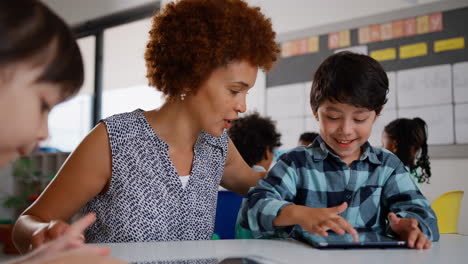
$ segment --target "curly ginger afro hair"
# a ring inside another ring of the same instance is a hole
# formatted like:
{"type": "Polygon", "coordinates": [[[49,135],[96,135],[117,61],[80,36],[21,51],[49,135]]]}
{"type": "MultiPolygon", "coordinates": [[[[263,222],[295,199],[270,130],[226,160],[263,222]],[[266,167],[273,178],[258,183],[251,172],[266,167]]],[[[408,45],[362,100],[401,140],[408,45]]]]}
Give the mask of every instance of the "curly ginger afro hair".
{"type": "Polygon", "coordinates": [[[149,85],[155,87],[170,99],[184,93],[196,92],[197,88],[208,78],[212,71],[231,62],[245,60],[254,66],[258,66],[265,71],[270,70],[277,59],[279,51],[279,47],[275,41],[275,33],[272,28],[271,21],[263,15],[258,7],[250,7],[243,0],[181,0],[174,3],[168,3],[161,13],[154,16],[150,36],[145,55],[149,85]]]}

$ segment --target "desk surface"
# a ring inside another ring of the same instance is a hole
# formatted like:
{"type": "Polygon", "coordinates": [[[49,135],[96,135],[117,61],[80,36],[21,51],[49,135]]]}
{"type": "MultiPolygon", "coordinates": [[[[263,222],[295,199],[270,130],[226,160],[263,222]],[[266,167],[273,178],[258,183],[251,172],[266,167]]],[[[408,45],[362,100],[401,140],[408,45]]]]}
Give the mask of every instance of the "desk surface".
{"type": "MultiPolygon", "coordinates": [[[[178,260],[223,259],[229,257],[240,257],[253,256],[261,260],[261,263],[332,263],[336,264],[371,263],[387,263],[391,264],[412,263],[422,263],[426,264],[435,263],[468,263],[468,236],[446,234],[441,236],[440,242],[433,243],[433,247],[428,250],[390,249],[363,249],[331,250],[318,250],[300,242],[289,240],[220,240],[164,242],[130,243],[100,244],[109,247],[112,251],[111,255],[120,259],[132,262],[158,263],[159,260],[165,263],[177,263],[178,260]]],[[[193,263],[212,263],[210,262],[197,262],[193,263]]],[[[191,261],[184,261],[183,263],[191,263],[191,261]]]]}

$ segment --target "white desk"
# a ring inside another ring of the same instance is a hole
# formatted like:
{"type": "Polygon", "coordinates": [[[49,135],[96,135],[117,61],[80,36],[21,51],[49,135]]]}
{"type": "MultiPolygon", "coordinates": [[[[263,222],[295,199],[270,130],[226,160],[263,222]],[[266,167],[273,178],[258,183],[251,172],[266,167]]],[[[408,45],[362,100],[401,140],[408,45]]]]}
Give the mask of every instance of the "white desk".
{"type": "Polygon", "coordinates": [[[337,250],[319,250],[296,241],[282,240],[219,240],[197,241],[165,242],[131,243],[99,244],[112,249],[111,255],[120,259],[132,262],[145,262],[156,263],[160,261],[171,261],[185,259],[209,259],[214,258],[223,259],[228,257],[251,256],[257,256],[262,258],[264,263],[322,263],[344,264],[363,263],[385,263],[394,264],[415,263],[422,264],[441,263],[445,264],[460,263],[468,263],[468,236],[446,234],[441,236],[440,241],[433,244],[432,248],[428,250],[390,249],[359,249],[337,250]]]}

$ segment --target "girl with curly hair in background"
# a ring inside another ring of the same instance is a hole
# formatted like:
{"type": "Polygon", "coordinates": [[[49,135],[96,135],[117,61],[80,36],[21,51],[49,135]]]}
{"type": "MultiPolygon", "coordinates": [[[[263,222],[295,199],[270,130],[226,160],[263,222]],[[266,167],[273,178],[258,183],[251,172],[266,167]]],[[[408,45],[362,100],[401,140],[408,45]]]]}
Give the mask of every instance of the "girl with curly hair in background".
{"type": "Polygon", "coordinates": [[[246,111],[246,94],[255,82],[258,69],[269,70],[277,59],[279,50],[271,23],[257,8],[251,7],[241,0],[182,0],[167,5],[160,13],[154,16],[145,55],[149,84],[166,95],[165,103],[158,109],[150,111],[137,110],[106,118],[96,126],[71,155],[47,189],[31,207],[25,211],[16,224],[15,238],[22,248],[39,245],[38,241],[60,237],[63,231],[70,227],[65,222],[79,211],[83,213],[94,212],[97,216],[96,222],[85,233],[86,241],[95,243],[185,240],[209,240],[213,234],[218,185],[244,196],[250,187],[255,185],[265,173],[253,171],[241,157],[226,132],[238,115],[246,111]]]}
{"type": "Polygon", "coordinates": [[[427,127],[425,121],[417,117],[412,119],[402,118],[396,119],[385,126],[382,137],[382,141],[383,147],[391,151],[402,161],[405,166],[409,168],[410,174],[413,180],[419,185],[425,182],[429,183],[431,175],[430,160],[429,162],[427,139],[428,138],[427,127]]]}

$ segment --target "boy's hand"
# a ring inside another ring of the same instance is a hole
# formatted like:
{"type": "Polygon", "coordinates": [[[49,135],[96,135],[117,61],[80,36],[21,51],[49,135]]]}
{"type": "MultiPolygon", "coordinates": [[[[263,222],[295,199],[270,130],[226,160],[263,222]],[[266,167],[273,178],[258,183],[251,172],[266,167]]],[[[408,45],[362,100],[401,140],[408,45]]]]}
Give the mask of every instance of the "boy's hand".
{"type": "Polygon", "coordinates": [[[297,216],[299,220],[299,225],[310,233],[320,235],[325,237],[328,236],[327,230],[331,230],[340,235],[344,235],[345,233],[349,233],[353,237],[353,241],[358,241],[358,233],[352,226],[349,222],[339,215],[346,210],[348,206],[346,202],[341,204],[341,205],[329,208],[319,208],[301,207],[301,210],[297,212],[297,216]]]}
{"type": "Polygon", "coordinates": [[[425,249],[429,249],[431,246],[431,242],[421,231],[418,226],[418,222],[416,219],[412,218],[407,219],[398,217],[395,213],[389,213],[388,216],[389,223],[392,230],[399,235],[399,237],[407,242],[409,248],[425,249]]]}

